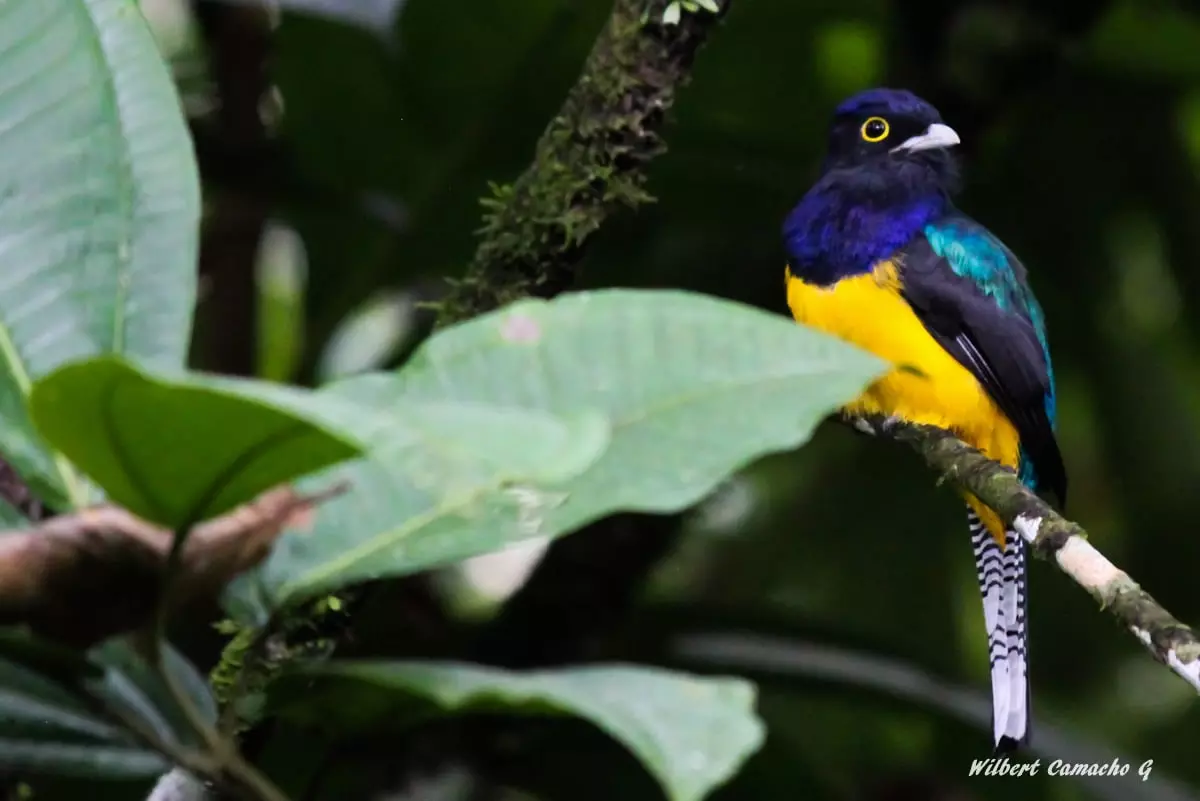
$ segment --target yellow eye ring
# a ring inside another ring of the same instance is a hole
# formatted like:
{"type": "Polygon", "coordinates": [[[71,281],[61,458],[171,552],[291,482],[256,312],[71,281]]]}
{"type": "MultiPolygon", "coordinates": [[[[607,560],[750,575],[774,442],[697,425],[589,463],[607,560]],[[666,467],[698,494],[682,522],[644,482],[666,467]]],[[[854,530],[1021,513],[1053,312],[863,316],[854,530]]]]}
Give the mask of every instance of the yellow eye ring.
{"type": "Polygon", "coordinates": [[[860,129],[860,133],[863,140],[870,143],[880,142],[888,136],[890,132],[890,125],[886,120],[880,117],[874,116],[865,120],[860,129]]]}

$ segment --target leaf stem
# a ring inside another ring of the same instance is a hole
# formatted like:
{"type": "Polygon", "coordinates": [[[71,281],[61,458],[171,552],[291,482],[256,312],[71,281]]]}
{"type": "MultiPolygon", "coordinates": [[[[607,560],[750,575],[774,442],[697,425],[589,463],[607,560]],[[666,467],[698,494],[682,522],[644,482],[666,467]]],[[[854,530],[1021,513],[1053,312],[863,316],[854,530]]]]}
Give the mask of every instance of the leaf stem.
{"type": "MultiPolygon", "coordinates": [[[[234,742],[225,738],[204,717],[166,662],[165,636],[170,607],[170,589],[181,562],[182,546],[192,526],[190,522],[175,532],[164,570],[161,593],[152,629],[146,639],[147,659],[195,733],[201,740],[206,750],[204,757],[211,761],[213,769],[204,774],[215,780],[224,782],[252,801],[289,801],[288,797],[263,774],[242,757],[234,742]]],[[[194,769],[184,762],[179,762],[185,768],[194,769]]]]}

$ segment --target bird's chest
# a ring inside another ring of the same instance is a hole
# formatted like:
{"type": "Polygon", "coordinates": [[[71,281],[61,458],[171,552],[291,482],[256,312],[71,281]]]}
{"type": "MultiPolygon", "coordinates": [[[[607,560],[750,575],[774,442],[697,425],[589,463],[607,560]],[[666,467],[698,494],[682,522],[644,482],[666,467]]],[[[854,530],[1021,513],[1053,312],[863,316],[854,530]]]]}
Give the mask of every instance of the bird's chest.
{"type": "Polygon", "coordinates": [[[873,270],[867,273],[842,279],[828,286],[811,284],[787,272],[787,299],[794,318],[798,321],[853,343],[890,361],[918,356],[926,346],[926,340],[936,345],[901,294],[899,272],[892,261],[879,261],[873,270]]]}
{"type": "Polygon", "coordinates": [[[900,276],[893,261],[879,261],[871,272],[843,279],[828,287],[814,286],[787,273],[787,300],[795,320],[871,351],[894,367],[851,406],[852,411],[891,414],[937,424],[950,424],[957,428],[980,416],[990,416],[992,404],[974,376],[939,345],[901,294],[900,276]]]}

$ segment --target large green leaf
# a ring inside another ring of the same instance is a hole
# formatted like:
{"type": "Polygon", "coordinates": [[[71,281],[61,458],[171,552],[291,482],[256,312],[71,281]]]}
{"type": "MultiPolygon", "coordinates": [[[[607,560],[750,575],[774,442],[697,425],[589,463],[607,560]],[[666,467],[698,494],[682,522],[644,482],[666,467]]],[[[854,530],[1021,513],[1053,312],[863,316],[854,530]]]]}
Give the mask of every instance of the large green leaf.
{"type": "Polygon", "coordinates": [[[628,748],[658,780],[671,801],[697,801],[731,777],[741,763],[761,745],[765,733],[754,711],[755,690],[750,683],[734,678],[702,678],[657,669],[624,665],[517,673],[462,663],[368,662],[331,662],[283,677],[270,689],[284,716],[308,725],[345,734],[408,725],[432,712],[507,711],[528,714],[574,715],[587,719],[628,748]]]}
{"type": "Polygon", "coordinates": [[[260,382],[184,374],[165,379],[151,377],[116,357],[107,356],[63,366],[34,385],[30,400],[32,416],[41,434],[101,486],[112,501],[153,522],[175,528],[215,516],[280,483],[362,453],[361,446],[329,421],[354,418],[353,410],[340,409],[338,399],[319,397],[305,390],[260,382]]]}
{"type": "Polygon", "coordinates": [[[64,362],[97,353],[112,352],[164,369],[179,369],[185,356],[195,295],[199,188],[193,154],[173,84],[138,8],[131,0],[5,0],[0,11],[0,183],[0,449],[52,506],[81,505],[88,500],[84,482],[38,438],[24,405],[33,382],[64,362]]]}
{"type": "Polygon", "coordinates": [[[378,431],[370,458],[335,471],[359,490],[324,506],[314,531],[281,539],[262,573],[261,585],[275,602],[294,600],[362,578],[404,574],[493,550],[528,537],[560,535],[617,509],[669,512],[687,507],[707,494],[730,473],[766,452],[797,447],[835,405],[848,399],[881,369],[881,362],[856,349],[784,318],[728,301],[683,292],[612,290],[566,296],[550,302],[528,301],[436,334],[398,376],[372,375],[342,381],[319,393],[386,410],[414,403],[478,404],[482,408],[548,414],[579,421],[587,442],[606,445],[601,456],[575,476],[517,475],[497,465],[535,453],[534,440],[516,432],[499,440],[492,469],[460,474],[429,470],[429,451],[406,447],[408,434],[399,428],[378,431]]]}

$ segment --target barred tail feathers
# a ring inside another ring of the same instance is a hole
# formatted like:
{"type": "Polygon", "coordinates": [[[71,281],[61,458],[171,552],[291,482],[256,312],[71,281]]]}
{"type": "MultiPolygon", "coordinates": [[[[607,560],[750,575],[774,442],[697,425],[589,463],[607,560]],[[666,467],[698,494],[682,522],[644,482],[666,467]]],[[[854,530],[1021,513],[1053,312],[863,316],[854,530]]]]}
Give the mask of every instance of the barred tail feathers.
{"type": "Polygon", "coordinates": [[[1030,688],[1028,678],[1027,606],[1028,598],[1026,563],[1026,543],[1014,530],[1008,529],[1006,533],[1003,570],[1005,579],[1004,602],[1007,627],[1007,659],[1009,666],[1009,686],[1010,690],[1008,726],[1004,735],[1013,742],[998,742],[998,747],[1011,751],[1017,744],[1027,744],[1030,736],[1030,688]]]}
{"type": "Polygon", "coordinates": [[[994,738],[997,750],[1009,750],[1028,741],[1029,693],[1027,675],[1025,558],[1023,541],[1012,531],[1007,532],[1004,550],[973,509],[968,508],[968,525],[970,530],[988,638],[988,647],[991,676],[994,738]]]}

